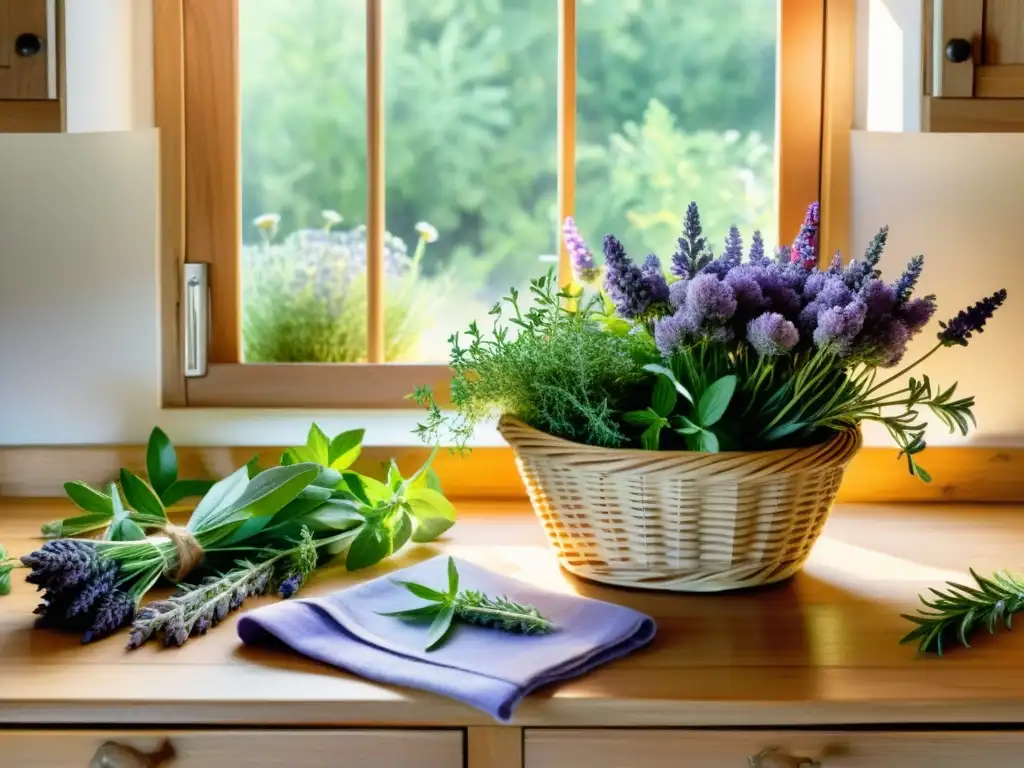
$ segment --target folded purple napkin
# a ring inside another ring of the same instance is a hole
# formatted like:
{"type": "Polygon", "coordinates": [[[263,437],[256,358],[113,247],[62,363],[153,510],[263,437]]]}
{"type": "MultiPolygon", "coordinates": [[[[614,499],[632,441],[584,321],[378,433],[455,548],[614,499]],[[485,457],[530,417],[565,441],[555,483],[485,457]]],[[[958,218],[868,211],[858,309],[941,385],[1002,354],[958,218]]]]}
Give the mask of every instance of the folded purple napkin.
{"type": "Polygon", "coordinates": [[[532,604],[558,627],[552,634],[519,635],[459,622],[442,646],[426,653],[428,625],[377,614],[416,607],[425,603],[391,580],[415,581],[442,590],[447,583],[447,557],[436,557],[405,569],[323,597],[278,602],[240,617],[238,634],[245,644],[283,644],[300,654],[376,681],[419,688],[453,698],[487,712],[500,721],[508,721],[516,705],[533,690],[547,684],[573,678],[642,647],[653,639],[656,625],[651,618],[632,609],[606,602],[546,591],[457,559],[461,588],[482,591],[493,597],[504,594],[516,602],[532,604]]]}

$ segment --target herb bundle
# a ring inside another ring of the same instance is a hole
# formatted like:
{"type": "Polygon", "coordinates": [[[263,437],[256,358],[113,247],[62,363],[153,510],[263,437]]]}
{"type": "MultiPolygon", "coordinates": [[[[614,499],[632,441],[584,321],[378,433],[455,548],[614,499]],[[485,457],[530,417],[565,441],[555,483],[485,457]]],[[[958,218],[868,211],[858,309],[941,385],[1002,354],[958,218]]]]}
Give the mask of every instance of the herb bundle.
{"type": "Polygon", "coordinates": [[[472,324],[467,347],[458,335],[452,336],[453,414],[440,411],[425,388],[414,395],[429,411],[418,432],[429,442],[453,438],[462,446],[478,421],[494,414],[509,414],[542,431],[579,442],[610,447],[638,447],[650,450],[748,451],[816,444],[868,420],[882,423],[899,447],[911,473],[926,481],[931,479],[915,458],[925,448],[923,410],[930,411],[951,430],[966,434],[974,422],[972,396],[957,396],[956,385],[937,387],[928,377],[902,378],[942,348],[968,345],[1007,297],[1001,289],[940,324],[935,345],[916,361],[901,366],[909,342],[927,326],[937,309],[934,295],[914,296],[925,261],[915,256],[895,282],[885,282],[878,267],[889,232],[883,227],[860,257],[845,265],[839,253],[819,269],[819,207],[812,205],[795,240],[768,253],[757,231],[746,251],[739,230],[731,227],[720,255],[714,256],[701,226],[698,207],[691,202],[678,246],[665,269],[655,254],[636,263],[615,236],[604,237],[604,264],[599,266],[571,217],[565,221],[564,236],[578,282],[557,292],[552,274],[533,282],[534,308],[522,309],[515,291],[491,311],[495,319],[489,336],[472,324]]]}
{"type": "MultiPolygon", "coordinates": [[[[97,519],[90,523],[67,520],[47,525],[46,530],[99,530],[104,516],[102,539],[58,538],[14,562],[0,551],[0,588],[14,566],[32,569],[26,579],[46,592],[36,612],[41,626],[82,631],[84,643],[105,637],[133,621],[128,647],[135,648],[158,636],[167,645],[182,645],[191,636],[203,634],[249,597],[274,589],[282,598],[294,596],[314,569],[342,553],[349,570],[371,566],[402,548],[408,541],[431,542],[455,523],[455,509],[441,492],[439,480],[428,462],[407,479],[392,461],[385,483],[350,470],[361,450],[362,430],[343,433],[330,440],[314,423],[304,446],[287,449],[279,465],[262,471],[252,462],[209,487],[183,527],[170,522],[161,497],[151,484],[122,469],[120,487],[113,483],[106,494],[82,484],[72,484],[76,503],[86,499],[97,519]],[[161,580],[178,585],[178,594],[137,610],[146,594],[161,580]],[[201,577],[195,585],[184,580],[193,573],[201,577]]],[[[149,478],[163,477],[167,489],[173,448],[149,467],[149,478]]]]}
{"type": "Polygon", "coordinates": [[[455,619],[512,633],[525,634],[543,634],[553,631],[554,624],[542,616],[535,607],[517,603],[502,595],[494,599],[478,591],[469,590],[459,591],[459,575],[453,558],[449,557],[447,565],[448,581],[447,590],[443,592],[419,583],[404,581],[395,581],[414,595],[427,601],[425,605],[410,609],[382,613],[382,615],[417,621],[431,621],[427,637],[426,651],[433,650],[440,646],[449,635],[455,619]]]}

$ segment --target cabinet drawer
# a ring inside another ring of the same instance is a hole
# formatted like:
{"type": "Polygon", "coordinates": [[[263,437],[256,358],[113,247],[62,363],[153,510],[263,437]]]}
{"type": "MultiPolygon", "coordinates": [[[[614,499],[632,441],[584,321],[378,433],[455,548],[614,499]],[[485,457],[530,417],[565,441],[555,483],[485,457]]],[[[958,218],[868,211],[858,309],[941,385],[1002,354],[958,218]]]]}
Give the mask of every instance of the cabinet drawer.
{"type": "Polygon", "coordinates": [[[819,761],[822,768],[971,768],[975,766],[1020,765],[1024,754],[1024,733],[1014,732],[862,732],[734,731],[556,730],[529,729],[525,738],[525,768],[563,768],[569,765],[580,765],[589,768],[744,768],[758,763],[749,759],[769,748],[777,748],[783,759],[763,758],[762,768],[798,768],[800,761],[784,759],[786,755],[819,761]]]}
{"type": "Polygon", "coordinates": [[[114,731],[0,731],[0,765],[21,768],[88,768],[93,757],[104,743],[113,742],[151,756],[148,762],[129,757],[106,764],[114,768],[154,768],[340,768],[382,766],[393,768],[460,768],[463,764],[463,739],[461,731],[309,730],[120,732],[114,731]]]}

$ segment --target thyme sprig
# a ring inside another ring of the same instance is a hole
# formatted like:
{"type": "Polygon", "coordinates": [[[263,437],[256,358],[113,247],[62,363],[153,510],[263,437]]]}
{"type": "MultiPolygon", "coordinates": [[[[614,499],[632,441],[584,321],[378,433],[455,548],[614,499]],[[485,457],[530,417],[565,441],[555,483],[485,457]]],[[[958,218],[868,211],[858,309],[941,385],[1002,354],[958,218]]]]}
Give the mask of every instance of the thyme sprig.
{"type": "Polygon", "coordinates": [[[941,656],[950,643],[957,642],[969,649],[968,637],[984,627],[992,635],[1001,621],[1009,631],[1012,626],[1012,615],[1024,608],[1024,578],[1004,572],[996,572],[989,578],[982,577],[972,569],[970,572],[976,583],[975,587],[947,581],[948,590],[931,589],[934,598],[919,597],[927,610],[920,610],[917,615],[902,614],[904,618],[918,625],[901,640],[902,643],[917,641],[921,652],[934,652],[941,656]]]}
{"type": "Polygon", "coordinates": [[[447,569],[448,575],[448,589],[443,592],[419,583],[396,580],[397,584],[401,585],[414,595],[428,601],[425,605],[410,609],[381,613],[381,615],[413,620],[432,620],[428,634],[426,650],[433,650],[440,646],[449,636],[455,617],[465,622],[498,629],[506,632],[522,634],[541,634],[553,631],[555,627],[551,621],[542,616],[537,608],[512,601],[504,595],[492,598],[481,592],[470,590],[459,591],[459,575],[453,558],[449,557],[447,569]]]}

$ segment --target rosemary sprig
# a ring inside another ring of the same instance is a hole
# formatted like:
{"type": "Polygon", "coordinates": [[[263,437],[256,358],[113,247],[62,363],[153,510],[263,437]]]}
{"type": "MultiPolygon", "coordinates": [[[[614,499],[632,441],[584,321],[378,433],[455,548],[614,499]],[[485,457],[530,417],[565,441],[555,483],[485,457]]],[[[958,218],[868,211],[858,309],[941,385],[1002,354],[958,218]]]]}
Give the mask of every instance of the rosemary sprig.
{"type": "Polygon", "coordinates": [[[556,629],[551,621],[543,617],[535,607],[514,602],[504,595],[492,598],[481,592],[470,590],[459,591],[459,575],[453,558],[448,558],[448,588],[445,593],[415,582],[395,581],[414,595],[429,601],[425,605],[409,609],[379,614],[413,620],[432,619],[425,650],[433,650],[440,646],[449,635],[455,617],[465,622],[498,629],[506,632],[524,634],[541,634],[556,629]]]}
{"type": "Polygon", "coordinates": [[[929,589],[936,598],[919,597],[927,610],[922,610],[916,615],[902,614],[904,618],[918,625],[902,639],[903,643],[917,641],[921,652],[934,652],[941,656],[946,645],[955,640],[969,649],[968,636],[984,627],[992,634],[1001,620],[1009,631],[1012,627],[1012,615],[1024,607],[1024,578],[1003,572],[995,572],[991,578],[983,578],[971,568],[970,572],[978,587],[947,581],[948,590],[929,589]]]}

